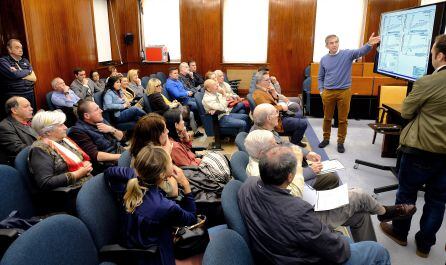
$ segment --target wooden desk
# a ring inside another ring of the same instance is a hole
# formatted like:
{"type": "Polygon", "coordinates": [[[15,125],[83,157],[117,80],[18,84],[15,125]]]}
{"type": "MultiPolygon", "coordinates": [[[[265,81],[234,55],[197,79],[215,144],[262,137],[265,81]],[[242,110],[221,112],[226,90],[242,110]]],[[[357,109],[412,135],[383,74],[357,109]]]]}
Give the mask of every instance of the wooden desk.
{"type": "MultiPolygon", "coordinates": [[[[385,157],[396,158],[396,151],[399,145],[399,135],[395,135],[385,134],[382,144],[382,148],[381,157],[385,157]]],[[[396,124],[400,125],[404,128],[407,123],[407,121],[402,118],[401,115],[402,104],[383,104],[383,107],[388,109],[387,118],[387,123],[396,124]]]]}

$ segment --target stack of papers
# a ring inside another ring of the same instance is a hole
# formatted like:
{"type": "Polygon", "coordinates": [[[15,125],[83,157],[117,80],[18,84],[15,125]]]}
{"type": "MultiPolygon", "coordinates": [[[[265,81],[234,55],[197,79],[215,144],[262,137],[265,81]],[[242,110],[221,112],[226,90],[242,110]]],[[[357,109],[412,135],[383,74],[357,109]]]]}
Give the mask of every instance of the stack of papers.
{"type": "Polygon", "coordinates": [[[306,201],[314,207],[314,211],[324,211],[338,208],[343,206],[349,204],[348,193],[348,188],[346,183],[334,189],[329,190],[319,191],[314,190],[311,186],[305,184],[304,187],[303,195],[302,199],[306,201]]]}
{"type": "Polygon", "coordinates": [[[317,174],[319,175],[334,172],[338,170],[346,169],[345,168],[338,160],[334,159],[333,159],[331,160],[326,160],[321,162],[323,166],[322,170],[317,174]]]}

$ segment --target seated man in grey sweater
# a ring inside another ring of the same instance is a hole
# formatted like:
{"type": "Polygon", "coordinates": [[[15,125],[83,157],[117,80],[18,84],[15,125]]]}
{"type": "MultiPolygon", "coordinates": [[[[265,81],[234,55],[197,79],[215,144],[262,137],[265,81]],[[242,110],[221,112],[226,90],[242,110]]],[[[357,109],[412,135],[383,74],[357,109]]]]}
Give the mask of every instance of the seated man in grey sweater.
{"type": "MultiPolygon", "coordinates": [[[[339,177],[335,174],[331,173],[319,175],[316,175],[322,170],[322,165],[320,161],[321,157],[315,152],[311,152],[304,148],[301,148],[304,156],[304,164],[307,165],[306,160],[312,161],[311,166],[304,167],[303,173],[305,182],[317,190],[322,190],[331,189],[339,186],[339,177]]],[[[283,143],[282,139],[278,133],[274,129],[278,122],[278,115],[276,109],[270,104],[264,103],[257,106],[254,111],[253,116],[254,124],[250,131],[257,130],[267,130],[272,132],[276,140],[276,143],[281,144],[283,143]]]]}

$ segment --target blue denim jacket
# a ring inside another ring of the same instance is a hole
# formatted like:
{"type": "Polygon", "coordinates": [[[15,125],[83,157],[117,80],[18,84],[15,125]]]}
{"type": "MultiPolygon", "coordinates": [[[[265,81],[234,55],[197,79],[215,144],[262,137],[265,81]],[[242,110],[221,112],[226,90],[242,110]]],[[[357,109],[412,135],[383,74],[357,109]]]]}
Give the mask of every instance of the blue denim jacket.
{"type": "Polygon", "coordinates": [[[121,90],[119,90],[116,92],[110,89],[105,93],[104,98],[103,107],[104,111],[107,110],[115,110],[114,114],[115,118],[120,116],[120,111],[125,109],[124,105],[125,101],[124,97],[121,90]],[[119,97],[117,93],[119,93],[119,97]]]}

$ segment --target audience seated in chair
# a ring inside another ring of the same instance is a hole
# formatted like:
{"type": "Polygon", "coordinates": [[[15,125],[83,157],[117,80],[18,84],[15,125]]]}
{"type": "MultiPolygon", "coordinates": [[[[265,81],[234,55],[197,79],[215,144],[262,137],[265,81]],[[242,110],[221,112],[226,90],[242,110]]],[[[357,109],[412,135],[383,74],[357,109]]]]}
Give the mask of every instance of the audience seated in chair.
{"type": "Polygon", "coordinates": [[[178,69],[174,67],[173,67],[169,69],[169,77],[166,82],[165,84],[165,88],[169,95],[173,100],[177,100],[179,102],[184,105],[188,105],[192,111],[196,114],[197,106],[195,100],[193,96],[194,92],[186,90],[183,84],[179,79],[178,69]]]}
{"type": "Polygon", "coordinates": [[[72,82],[70,86],[71,90],[81,99],[84,99],[93,100],[93,94],[96,92],[102,91],[92,80],[86,77],[86,73],[84,69],[80,68],[75,68],[73,71],[75,78],[72,82]]]}
{"type": "Polygon", "coordinates": [[[248,132],[251,126],[251,122],[249,117],[247,114],[237,113],[232,112],[236,109],[228,108],[228,103],[224,97],[218,92],[218,86],[217,82],[211,79],[207,79],[204,84],[206,91],[204,95],[202,103],[206,112],[212,115],[215,113],[218,113],[218,118],[220,127],[228,127],[237,128],[239,133],[243,131],[248,132]]]}
{"type": "Polygon", "coordinates": [[[75,126],[70,128],[69,137],[75,141],[88,155],[91,159],[95,171],[100,172],[105,168],[116,163],[124,149],[120,142],[124,135],[122,131],[118,130],[111,126],[102,118],[102,111],[95,102],[86,100],[81,100],[78,105],[77,112],[79,118],[75,126]]]}
{"type": "MultiPolygon", "coordinates": [[[[191,187],[196,201],[200,203],[197,207],[199,212],[205,214],[208,218],[207,222],[209,226],[224,223],[223,214],[220,207],[220,198],[223,187],[229,181],[230,175],[230,171],[228,163],[225,157],[219,153],[209,152],[200,160],[191,151],[191,143],[187,141],[184,129],[184,123],[181,119],[181,113],[177,111],[168,111],[165,115],[169,120],[167,128],[165,119],[157,114],[151,113],[142,118],[137,122],[132,139],[131,144],[130,152],[133,159],[141,149],[149,144],[156,146],[162,146],[172,158],[172,162],[177,166],[185,167],[184,173],[191,183],[191,187]],[[211,202],[213,207],[209,207],[211,202]],[[178,135],[178,131],[182,138],[178,135]]],[[[166,194],[173,190],[167,186],[166,194]]],[[[169,197],[174,197],[177,195],[169,195],[169,197]]],[[[169,178],[169,182],[175,179],[169,178]]]]}
{"type": "Polygon", "coordinates": [[[139,70],[135,69],[131,69],[130,71],[129,69],[127,76],[129,83],[129,87],[135,94],[136,99],[138,99],[142,98],[143,94],[145,93],[145,89],[142,85],[142,82],[140,78],[139,77],[139,70]]]}
{"type": "MultiPolygon", "coordinates": [[[[365,241],[367,240],[376,241],[376,237],[370,217],[370,214],[377,214],[379,220],[383,219],[387,220],[397,218],[402,218],[411,216],[416,210],[414,205],[383,206],[372,197],[358,188],[354,188],[349,190],[348,194],[349,198],[349,204],[332,210],[318,212],[314,212],[321,222],[333,229],[341,225],[350,226],[353,237],[355,241],[365,241]]],[[[247,137],[245,142],[248,153],[250,156],[247,171],[248,176],[262,176],[261,166],[259,166],[260,160],[267,150],[271,149],[278,146],[271,132],[264,130],[258,130],[250,133],[247,137]]],[[[286,186],[292,196],[301,198],[304,191],[304,181],[301,164],[302,160],[302,154],[299,148],[295,146],[283,146],[296,157],[298,165],[295,175],[287,186],[286,186]]]]}
{"type": "Polygon", "coordinates": [[[198,129],[198,125],[197,125],[194,113],[190,111],[188,106],[184,106],[176,100],[172,101],[172,102],[168,99],[161,93],[163,88],[160,80],[156,78],[149,79],[147,90],[149,103],[151,107],[152,111],[160,115],[162,115],[167,111],[171,109],[178,109],[182,112],[184,120],[187,120],[189,125],[194,133],[194,136],[197,137],[204,136],[198,129]]]}
{"type": "Polygon", "coordinates": [[[129,80],[128,77],[122,77],[120,78],[121,84],[121,90],[124,97],[126,101],[130,103],[130,105],[142,109],[144,104],[142,96],[141,97],[137,97],[135,92],[130,86],[129,80]]]}
{"type": "Polygon", "coordinates": [[[90,78],[94,83],[97,88],[101,90],[98,91],[103,91],[105,88],[105,79],[101,79],[98,71],[96,70],[94,70],[90,72],[90,78]]]}
{"type": "Polygon", "coordinates": [[[191,73],[194,86],[197,87],[203,85],[204,81],[203,77],[198,73],[197,72],[197,66],[196,61],[192,60],[188,62],[190,63],[189,64],[190,72],[191,73]]]}
{"type": "Polygon", "coordinates": [[[150,259],[143,260],[145,264],[175,265],[172,234],[174,227],[183,226],[189,226],[197,223],[195,204],[190,185],[182,170],[173,166],[169,155],[162,147],[150,145],[142,148],[134,159],[133,165],[136,169],[116,167],[105,170],[105,178],[123,206],[121,210],[121,244],[128,248],[140,248],[144,249],[155,244],[159,246],[159,254],[150,259]],[[158,186],[169,178],[174,178],[184,190],[184,197],[180,205],[166,198],[165,194],[158,186]],[[141,220],[150,220],[150,222],[141,222],[141,220]]]}
{"type": "Polygon", "coordinates": [[[215,70],[214,73],[220,89],[219,92],[220,93],[225,97],[228,102],[229,103],[227,104],[237,110],[234,112],[248,114],[249,112],[249,105],[248,101],[242,98],[234,92],[229,84],[224,81],[224,73],[220,70],[215,70]]]}
{"type": "Polygon", "coordinates": [[[200,90],[198,86],[197,88],[194,83],[193,77],[193,73],[190,70],[189,66],[186,62],[182,62],[179,66],[179,74],[178,79],[182,82],[185,89],[194,93],[198,92],[200,90]]]}
{"type": "Polygon", "coordinates": [[[124,76],[123,74],[118,72],[117,68],[114,66],[112,65],[108,67],[108,72],[109,70],[110,75],[106,78],[105,83],[107,83],[109,78],[115,76],[119,77],[123,77],[124,76]]]}
{"type": "Polygon", "coordinates": [[[290,142],[299,146],[304,147],[307,145],[301,142],[308,124],[306,120],[301,118],[299,114],[300,113],[290,112],[287,106],[278,104],[279,97],[271,83],[269,75],[266,72],[262,71],[255,75],[257,89],[254,91],[253,96],[256,105],[259,105],[263,103],[268,103],[274,106],[278,112],[277,114],[280,115],[279,121],[275,131],[284,132],[284,134],[290,136],[290,142]]]}
{"type": "MultiPolygon", "coordinates": [[[[28,157],[30,170],[37,188],[40,191],[48,191],[63,187],[80,187],[87,179],[91,177],[92,165],[90,161],[90,157],[72,140],[67,137],[67,128],[64,124],[66,118],[64,112],[57,111],[40,111],[32,118],[32,127],[39,134],[39,139],[32,144],[28,157]]],[[[67,209],[74,209],[75,195],[68,202],[67,209]]]]}
{"type": "Polygon", "coordinates": [[[37,139],[38,135],[32,127],[30,122],[33,116],[33,109],[29,101],[22,97],[14,96],[6,100],[5,109],[8,116],[0,122],[0,146],[1,148],[0,163],[5,164],[12,164],[15,158],[20,151],[26,147],[29,146],[37,139]]]}
{"type": "Polygon", "coordinates": [[[53,93],[51,95],[51,102],[56,109],[60,109],[66,114],[66,118],[65,126],[70,127],[74,125],[77,119],[75,113],[75,107],[77,106],[77,102],[81,99],[70,89],[70,87],[66,85],[63,79],[59,77],[57,77],[52,80],[51,85],[53,89],[53,93]]]}
{"type": "MultiPolygon", "coordinates": [[[[322,169],[321,158],[317,153],[311,151],[311,152],[304,148],[301,148],[304,158],[304,163],[303,175],[306,183],[317,190],[323,190],[332,189],[338,187],[340,182],[339,178],[336,173],[319,174],[322,169]],[[311,165],[309,167],[307,161],[311,161],[311,165]]],[[[251,129],[251,132],[257,130],[266,130],[272,132],[277,144],[284,144],[282,139],[275,129],[278,123],[279,116],[275,107],[267,103],[263,103],[256,107],[253,114],[254,125],[251,129]]],[[[257,148],[261,148],[261,141],[260,144],[257,148]]],[[[252,147],[256,147],[254,143],[252,147]]]]}
{"type": "Polygon", "coordinates": [[[121,85],[120,77],[114,76],[115,77],[110,77],[106,85],[105,93],[103,97],[104,101],[103,105],[104,111],[112,110],[116,123],[135,122],[141,117],[146,114],[142,109],[132,106],[125,96],[123,91],[121,85]]]}

